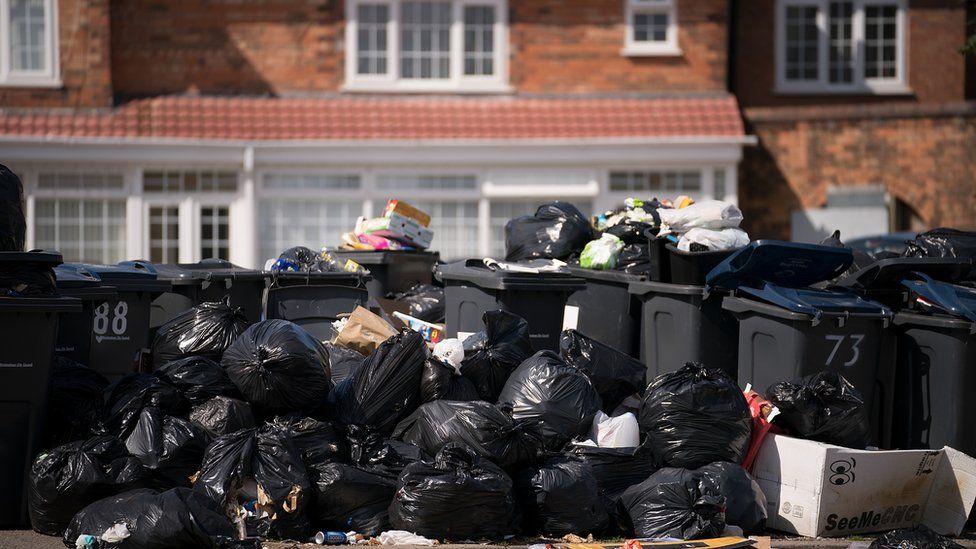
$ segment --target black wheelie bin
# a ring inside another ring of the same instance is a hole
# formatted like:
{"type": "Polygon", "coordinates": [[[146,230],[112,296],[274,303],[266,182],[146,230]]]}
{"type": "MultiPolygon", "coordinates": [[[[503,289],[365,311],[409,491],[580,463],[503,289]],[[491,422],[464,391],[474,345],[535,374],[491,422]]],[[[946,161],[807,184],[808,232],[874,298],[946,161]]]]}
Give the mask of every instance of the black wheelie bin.
{"type": "Polygon", "coordinates": [[[469,259],[438,266],[437,276],[444,283],[446,323],[448,338],[463,337],[483,330],[483,314],[488,311],[504,310],[524,318],[529,324],[531,342],[535,350],[558,350],[559,341],[567,299],[572,293],[585,288],[586,281],[565,270],[554,272],[523,272],[508,270],[490,270],[481,259],[469,259]]]}
{"type": "MultiPolygon", "coordinates": [[[[60,254],[43,252],[0,252],[0,277],[4,286],[0,292],[0,393],[0,518],[0,528],[27,525],[27,504],[26,489],[29,470],[42,442],[52,364],[60,316],[66,314],[81,314],[82,302],[78,299],[53,295],[53,286],[47,295],[18,295],[18,275],[7,272],[27,267],[38,272],[52,269],[63,261],[60,254]]],[[[51,284],[55,276],[50,272],[51,284]]]]}
{"type": "Polygon", "coordinates": [[[154,265],[160,278],[172,282],[172,295],[162,295],[154,301],[154,326],[159,326],[179,314],[191,308],[206,302],[219,302],[229,296],[231,306],[242,310],[250,323],[260,322],[264,306],[264,294],[270,274],[263,271],[244,268],[221,259],[206,259],[197,263],[154,265]]]}
{"type": "Polygon", "coordinates": [[[628,290],[631,284],[646,280],[646,277],[617,271],[587,269],[577,266],[570,266],[569,270],[574,276],[584,279],[586,283],[585,288],[570,294],[566,302],[563,317],[563,329],[575,329],[584,335],[600,342],[635,358],[640,358],[640,338],[641,316],[640,303],[628,290]]]}
{"type": "Polygon", "coordinates": [[[439,263],[439,252],[431,251],[356,251],[339,250],[331,252],[339,260],[352,260],[370,271],[372,279],[366,284],[372,298],[379,300],[390,294],[405,292],[417,284],[432,284],[434,267],[439,263]]]}
{"type": "Polygon", "coordinates": [[[738,251],[708,273],[707,281],[710,286],[734,290],[734,294],[723,298],[723,308],[738,318],[738,380],[740,384],[749,383],[763,390],[776,382],[789,381],[822,371],[836,371],[849,380],[861,393],[871,410],[873,443],[882,446],[889,444],[894,390],[894,333],[889,329],[893,314],[892,310],[880,303],[867,299],[850,289],[816,289],[809,286],[837,278],[853,263],[851,249],[759,239],[738,251]]]}
{"type": "Polygon", "coordinates": [[[59,295],[80,299],[82,307],[80,312],[62,314],[59,320],[57,341],[55,349],[56,354],[88,366],[92,364],[92,354],[94,334],[93,330],[96,309],[100,314],[107,308],[102,305],[117,298],[117,292],[111,286],[104,286],[100,277],[81,264],[62,264],[54,268],[59,295]]]}
{"type": "Polygon", "coordinates": [[[350,313],[358,306],[367,307],[370,301],[367,286],[371,275],[348,272],[299,272],[271,271],[270,276],[270,285],[267,291],[265,318],[288,320],[300,325],[307,331],[321,341],[330,341],[336,334],[332,324],[344,315],[350,313]]]}

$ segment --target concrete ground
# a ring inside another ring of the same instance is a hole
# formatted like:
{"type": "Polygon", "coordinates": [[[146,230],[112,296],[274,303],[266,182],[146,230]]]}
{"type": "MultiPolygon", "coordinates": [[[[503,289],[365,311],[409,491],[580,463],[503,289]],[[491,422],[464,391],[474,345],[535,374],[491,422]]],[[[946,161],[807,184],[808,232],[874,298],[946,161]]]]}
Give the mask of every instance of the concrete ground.
{"type": "MultiPolygon", "coordinates": [[[[64,545],[59,537],[41,535],[29,530],[0,530],[0,549],[65,549],[64,545]]],[[[870,541],[872,537],[863,537],[854,539],[838,538],[797,538],[773,537],[771,544],[772,549],[846,549],[855,541],[870,541]]],[[[526,549],[525,545],[520,544],[504,545],[440,545],[438,549],[526,549]]],[[[301,544],[294,542],[267,542],[263,544],[264,549],[320,549],[320,546],[312,544],[301,544]]],[[[967,549],[976,549],[976,533],[966,533],[962,539],[956,540],[967,549]]]]}

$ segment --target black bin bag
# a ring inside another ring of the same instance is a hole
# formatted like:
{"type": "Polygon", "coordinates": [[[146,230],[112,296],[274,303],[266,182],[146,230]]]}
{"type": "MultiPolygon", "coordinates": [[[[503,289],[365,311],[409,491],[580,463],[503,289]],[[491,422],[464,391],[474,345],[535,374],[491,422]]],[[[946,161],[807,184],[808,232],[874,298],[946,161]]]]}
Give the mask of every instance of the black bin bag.
{"type": "Polygon", "coordinates": [[[665,468],[656,472],[643,482],[627,489],[620,498],[620,506],[629,519],[633,534],[638,537],[659,538],[668,537],[686,540],[719,537],[726,527],[724,510],[726,502],[714,477],[701,475],[691,470],[676,468],[665,468]]]}
{"type": "Polygon", "coordinates": [[[510,410],[515,421],[536,421],[540,423],[545,449],[558,450],[575,437],[585,435],[590,429],[594,416],[601,410],[602,402],[598,393],[585,373],[569,366],[552,351],[540,351],[522,363],[507,381],[498,399],[498,405],[504,410],[510,410]]]}
{"type": "Polygon", "coordinates": [[[209,358],[201,356],[191,356],[167,363],[155,371],[156,375],[178,388],[192,404],[200,404],[216,396],[240,397],[237,387],[233,384],[220,364],[209,358]]]}
{"type": "Polygon", "coordinates": [[[432,323],[443,323],[445,319],[445,294],[443,288],[428,284],[420,284],[413,285],[408,291],[395,295],[396,301],[406,304],[409,308],[408,313],[412,317],[432,323]]]}
{"type": "MultiPolygon", "coordinates": [[[[908,242],[903,257],[919,257],[962,258],[976,261],[976,231],[965,231],[949,228],[937,228],[918,235],[914,240],[908,242]]],[[[968,277],[972,279],[976,273],[976,265],[975,264],[968,277]]]]}
{"type": "Polygon", "coordinates": [[[334,384],[337,384],[352,376],[363,364],[365,357],[357,351],[326,342],[323,344],[328,353],[331,373],[331,378],[334,384]]]}
{"type": "Polygon", "coordinates": [[[319,462],[308,469],[316,492],[313,516],[313,527],[318,530],[355,531],[370,537],[390,529],[389,508],[396,490],[397,479],[405,466],[418,461],[428,461],[432,458],[414,445],[389,440],[374,439],[369,446],[357,448],[355,463],[319,462]]]}
{"type": "Polygon", "coordinates": [[[513,483],[510,477],[495,464],[478,456],[474,450],[462,444],[450,443],[439,451],[433,463],[419,462],[407,466],[400,475],[394,499],[389,508],[390,521],[393,528],[413,532],[426,537],[456,541],[486,539],[496,540],[517,533],[520,517],[512,491],[513,483]]]}
{"type": "Polygon", "coordinates": [[[156,407],[146,407],[140,414],[139,418],[131,432],[125,440],[125,445],[129,453],[140,460],[147,469],[151,471],[160,486],[171,487],[190,486],[192,477],[197,471],[211,437],[204,430],[186,419],[167,415],[156,407]]]}
{"type": "Polygon", "coordinates": [[[153,362],[155,370],[172,361],[190,356],[203,356],[218,362],[224,352],[248,326],[248,320],[240,308],[230,307],[228,300],[220,302],[203,303],[184,312],[171,319],[160,327],[152,344],[153,362]]]}
{"type": "Polygon", "coordinates": [[[45,441],[45,447],[50,448],[69,442],[87,438],[103,432],[102,418],[104,411],[104,390],[110,384],[105,377],[84,365],[62,356],[55,356],[51,378],[45,441]]]}
{"type": "Polygon", "coordinates": [[[699,363],[687,363],[678,371],[661,375],[647,387],[640,411],[639,422],[641,432],[646,435],[645,446],[651,449],[657,462],[664,466],[674,467],[697,468],[715,461],[742,462],[747,452],[751,438],[751,414],[743,393],[723,370],[706,368],[699,363]]]}
{"type": "Polygon", "coordinates": [[[532,259],[565,259],[582,249],[595,236],[589,221],[574,205],[564,202],[555,201],[541,205],[533,215],[519,217],[511,219],[505,225],[506,261],[518,261],[532,259]]]}
{"type": "Polygon", "coordinates": [[[28,496],[29,512],[32,528],[38,532],[50,535],[60,535],[75,514],[89,504],[102,498],[137,488],[150,486],[150,476],[138,459],[127,455],[126,449],[116,438],[109,436],[98,436],[83,440],[75,441],[39,454],[32,465],[28,496]]]}
{"type": "Polygon", "coordinates": [[[181,417],[187,415],[191,408],[190,402],[185,398],[178,388],[155,375],[138,373],[126,375],[105,389],[105,425],[109,433],[121,437],[126,437],[139,419],[142,410],[148,407],[155,407],[168,415],[181,417]]]}
{"type": "Polygon", "coordinates": [[[174,488],[161,493],[147,489],[134,490],[94,502],[79,512],[71,521],[63,536],[66,546],[75,547],[75,541],[81,535],[101,536],[106,530],[117,524],[125,524],[130,535],[116,544],[105,545],[114,549],[187,548],[215,549],[225,547],[234,539],[235,531],[230,521],[224,516],[221,508],[203,495],[186,488],[174,488]]]}
{"type": "Polygon", "coordinates": [[[23,252],[25,245],[26,223],[24,209],[23,186],[19,177],[4,165],[0,165],[0,251],[7,252],[23,252]]]}
{"type": "Polygon", "coordinates": [[[876,538],[870,545],[869,549],[963,549],[963,546],[957,543],[950,538],[936,533],[924,525],[914,527],[897,529],[887,532],[876,538]]]}
{"type": "Polygon", "coordinates": [[[596,446],[572,444],[567,452],[587,464],[597,480],[600,495],[611,521],[611,525],[624,530],[628,521],[620,512],[618,504],[619,497],[628,488],[644,481],[657,470],[651,452],[642,447],[634,448],[601,448],[596,446]]]}
{"type": "Polygon", "coordinates": [[[275,537],[282,539],[304,539],[309,533],[309,511],[314,492],[300,453],[285,428],[275,425],[267,424],[257,429],[245,429],[217,439],[208,448],[202,462],[194,490],[206,495],[227,513],[228,518],[250,514],[243,524],[248,536],[275,537]],[[246,513],[244,509],[253,509],[256,513],[246,513]]]}
{"type": "Polygon", "coordinates": [[[263,412],[271,414],[315,410],[327,401],[332,386],[328,354],[322,344],[298,325],[286,320],[275,319],[260,322],[249,327],[224,353],[221,363],[228,376],[248,402],[257,407],[263,412]]]}
{"type": "Polygon", "coordinates": [[[189,416],[191,422],[204,430],[210,437],[215,439],[242,429],[250,428],[255,426],[255,419],[250,404],[244,401],[222,396],[217,396],[193,407],[189,416]]]}
{"type": "Polygon", "coordinates": [[[461,368],[462,375],[473,382],[482,400],[495,402],[511,373],[534,352],[529,336],[529,325],[523,318],[503,310],[486,311],[483,316],[485,331],[465,340],[465,356],[461,368]]]}
{"type": "Polygon", "coordinates": [[[611,414],[623,400],[632,395],[643,393],[646,379],[646,366],[639,361],[610,347],[588,337],[575,330],[564,330],[560,337],[560,354],[567,364],[587,373],[603,402],[603,410],[611,414]]]}
{"type": "Polygon", "coordinates": [[[543,446],[538,424],[532,421],[516,421],[493,405],[482,401],[456,401],[438,400],[424,404],[397,426],[392,437],[417,446],[433,456],[449,443],[463,443],[483,457],[491,460],[506,469],[519,464],[528,462],[535,458],[543,446]]]}
{"type": "Polygon", "coordinates": [[[390,435],[399,421],[414,411],[420,405],[420,388],[424,362],[427,357],[426,344],[419,333],[405,329],[401,333],[382,343],[367,359],[353,377],[346,380],[336,388],[335,405],[336,418],[343,424],[364,427],[384,436],[390,435]]]}
{"type": "Polygon", "coordinates": [[[725,516],[726,524],[740,527],[746,535],[762,532],[765,528],[767,518],[766,499],[758,484],[749,473],[738,464],[727,462],[715,462],[699,469],[695,472],[700,475],[708,475],[718,484],[720,493],[726,499],[725,516]]]}
{"type": "Polygon", "coordinates": [[[790,382],[776,383],[766,391],[767,399],[780,409],[780,414],[774,419],[774,423],[787,429],[796,436],[849,448],[864,449],[870,442],[870,418],[862,396],[852,384],[839,373],[825,371],[790,382]]]}
{"type": "Polygon", "coordinates": [[[425,360],[421,384],[421,402],[429,402],[437,400],[454,400],[463,401],[480,400],[480,396],[473,382],[459,373],[453,366],[434,357],[425,360]]]}
{"type": "Polygon", "coordinates": [[[276,418],[271,422],[287,430],[294,444],[301,454],[304,463],[309,467],[314,464],[329,462],[348,462],[350,453],[348,441],[340,429],[330,422],[292,413],[276,418]]]}
{"type": "Polygon", "coordinates": [[[589,465],[575,456],[555,454],[538,467],[528,467],[514,476],[516,494],[523,514],[523,523],[525,532],[540,533],[548,537],[561,537],[568,534],[586,535],[601,533],[609,527],[610,520],[605,503],[601,497],[597,478],[589,465]]]}

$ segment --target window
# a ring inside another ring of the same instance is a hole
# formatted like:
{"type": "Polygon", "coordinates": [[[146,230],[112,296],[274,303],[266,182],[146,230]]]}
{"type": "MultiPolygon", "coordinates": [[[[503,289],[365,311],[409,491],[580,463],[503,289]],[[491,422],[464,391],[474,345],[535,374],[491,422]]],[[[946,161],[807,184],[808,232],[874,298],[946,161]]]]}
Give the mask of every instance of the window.
{"type": "Polygon", "coordinates": [[[271,190],[352,190],[359,189],[361,185],[359,175],[305,174],[269,174],[264,177],[264,188],[271,190]]]}
{"type": "Polygon", "coordinates": [[[237,192],[237,174],[233,172],[202,171],[198,172],[176,172],[146,171],[143,176],[143,190],[148,193],[173,193],[196,192],[212,193],[217,192],[237,192]]]}
{"type": "Polygon", "coordinates": [[[688,171],[614,171],[610,173],[609,187],[612,192],[621,192],[653,193],[661,198],[672,198],[677,195],[686,194],[694,196],[700,196],[702,191],[701,170],[690,170],[688,171]]]}
{"type": "Polygon", "coordinates": [[[43,190],[66,191],[86,191],[97,190],[101,191],[124,190],[124,177],[120,174],[82,173],[55,173],[42,173],[38,174],[37,188],[43,190]]]}
{"type": "Polygon", "coordinates": [[[56,2],[52,0],[0,0],[0,84],[19,86],[55,86],[60,85],[58,67],[56,16],[56,2]]]}
{"type": "Polygon", "coordinates": [[[408,200],[410,204],[431,216],[431,222],[429,228],[435,233],[431,249],[438,250],[442,258],[446,260],[454,260],[478,256],[478,205],[476,201],[454,201],[448,200],[442,201],[408,200]]]}
{"type": "Polygon", "coordinates": [[[201,212],[200,226],[201,230],[201,248],[200,259],[206,259],[215,258],[229,260],[229,207],[202,207],[201,212]]]}
{"type": "Polygon", "coordinates": [[[61,251],[65,261],[113,264],[123,260],[126,232],[126,208],[124,200],[37,198],[35,202],[34,227],[35,231],[35,248],[61,251]]]}
{"type": "Polygon", "coordinates": [[[311,200],[262,198],[259,203],[259,249],[261,261],[277,257],[284,250],[291,247],[301,245],[317,250],[324,246],[337,246],[340,242],[341,235],[354,229],[358,216],[363,215],[363,201],[357,200],[316,199],[311,200]]]}
{"type": "Polygon", "coordinates": [[[786,93],[903,93],[908,92],[905,75],[905,0],[780,0],[778,6],[777,65],[777,90],[786,93]]]}
{"type": "Polygon", "coordinates": [[[347,0],[348,22],[346,40],[346,88],[352,90],[375,91],[508,91],[505,59],[507,44],[506,0],[347,0]]]}
{"type": "Polygon", "coordinates": [[[179,206],[154,206],[149,208],[150,224],[150,260],[155,263],[177,263],[179,259],[179,206]]]}
{"type": "Polygon", "coordinates": [[[677,27],[676,0],[625,0],[625,40],[624,55],[679,55],[681,52],[678,46],[677,27]]]}
{"type": "Polygon", "coordinates": [[[477,181],[474,176],[454,175],[380,175],[377,179],[377,188],[381,190],[450,190],[477,189],[477,181]]]}

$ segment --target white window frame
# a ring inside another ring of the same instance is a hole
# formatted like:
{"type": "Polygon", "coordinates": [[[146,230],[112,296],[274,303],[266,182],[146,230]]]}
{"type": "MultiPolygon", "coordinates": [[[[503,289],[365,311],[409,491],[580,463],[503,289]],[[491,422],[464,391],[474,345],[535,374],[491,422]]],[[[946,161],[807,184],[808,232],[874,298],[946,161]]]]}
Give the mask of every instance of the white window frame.
{"type": "Polygon", "coordinates": [[[866,94],[889,95],[911,93],[907,77],[907,11],[906,0],[853,0],[852,39],[854,48],[853,79],[851,83],[829,83],[829,5],[831,0],[777,0],[776,11],[775,57],[776,65],[776,94],[866,94]],[[814,81],[787,80],[786,75],[786,9],[791,6],[816,6],[818,10],[816,19],[818,30],[818,79],[814,81]],[[864,78],[864,39],[865,7],[877,4],[893,4],[897,6],[896,25],[896,78],[864,78]]]}
{"type": "Polygon", "coordinates": [[[0,0],[0,87],[34,87],[39,88],[60,87],[62,83],[60,77],[57,1],[53,0],[43,0],[45,8],[45,46],[46,50],[45,61],[46,69],[42,71],[13,71],[12,64],[10,38],[10,0],[0,0]]]}
{"type": "Polygon", "coordinates": [[[401,19],[401,5],[404,0],[346,0],[345,63],[345,76],[344,91],[380,92],[404,92],[503,93],[513,90],[508,83],[508,0],[452,0],[452,21],[450,33],[450,79],[405,79],[400,77],[400,47],[399,26],[401,19]],[[387,27],[387,74],[357,74],[358,32],[358,6],[364,3],[386,3],[389,7],[390,18],[387,27]],[[470,5],[487,5],[495,8],[493,63],[495,71],[494,75],[464,75],[464,7],[470,5]]]}
{"type": "Polygon", "coordinates": [[[622,54],[626,56],[678,56],[683,55],[678,43],[677,0],[624,0],[625,31],[625,42],[622,54]],[[667,14],[668,20],[667,37],[665,41],[635,41],[634,17],[638,14],[667,14]]]}

